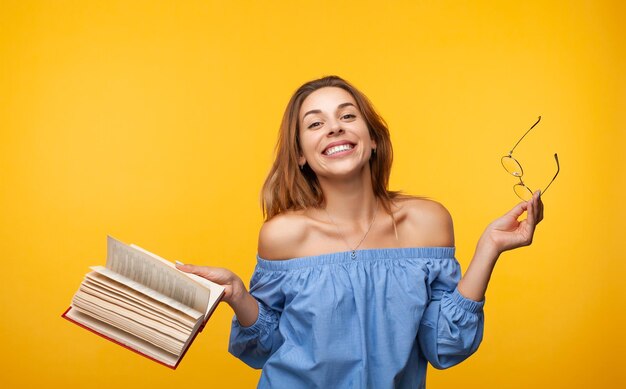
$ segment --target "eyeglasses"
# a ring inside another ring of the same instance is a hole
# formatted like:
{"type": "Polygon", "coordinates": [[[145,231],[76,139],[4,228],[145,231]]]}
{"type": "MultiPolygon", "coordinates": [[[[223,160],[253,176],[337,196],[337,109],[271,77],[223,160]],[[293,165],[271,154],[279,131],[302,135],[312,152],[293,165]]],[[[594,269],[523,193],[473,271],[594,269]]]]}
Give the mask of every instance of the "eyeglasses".
{"type": "MultiPolygon", "coordinates": [[[[516,159],[512,157],[512,153],[525,136],[541,121],[541,115],[538,119],[530,128],[519,140],[507,155],[502,157],[501,160],[502,165],[508,173],[519,179],[519,182],[513,186],[513,190],[520,199],[527,201],[531,199],[533,194],[533,191],[525,185],[522,179],[524,172],[522,166],[516,159]]],[[[558,175],[560,170],[558,156],[555,152],[554,157],[556,162],[557,170],[553,178],[541,193],[544,194],[558,175]]]]}

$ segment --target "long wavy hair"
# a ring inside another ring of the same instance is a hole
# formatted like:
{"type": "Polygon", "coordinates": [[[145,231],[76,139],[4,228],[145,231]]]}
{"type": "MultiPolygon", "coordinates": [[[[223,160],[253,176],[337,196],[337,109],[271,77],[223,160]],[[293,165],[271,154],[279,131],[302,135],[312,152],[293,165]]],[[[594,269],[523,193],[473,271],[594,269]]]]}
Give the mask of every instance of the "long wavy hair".
{"type": "Polygon", "coordinates": [[[348,82],[337,76],[327,76],[303,84],[293,95],[287,104],[280,127],[276,150],[276,158],[262,188],[261,203],[265,221],[283,212],[323,206],[325,199],[317,177],[307,164],[301,169],[297,162],[302,153],[299,138],[300,127],[298,117],[303,102],[312,92],[325,87],[337,87],[345,90],[352,95],[367,124],[370,136],[376,143],[376,152],[372,154],[369,161],[373,191],[386,212],[391,215],[392,200],[400,193],[387,190],[393,158],[393,151],[386,122],[376,111],[373,105],[365,95],[348,82]]]}

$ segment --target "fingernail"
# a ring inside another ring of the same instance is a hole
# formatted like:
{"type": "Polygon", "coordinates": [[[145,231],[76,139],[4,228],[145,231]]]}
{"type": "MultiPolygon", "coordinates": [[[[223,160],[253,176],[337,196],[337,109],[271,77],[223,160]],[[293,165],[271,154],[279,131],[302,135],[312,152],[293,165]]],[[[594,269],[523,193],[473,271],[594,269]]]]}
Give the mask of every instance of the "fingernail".
{"type": "Polygon", "coordinates": [[[180,266],[184,266],[185,264],[177,260],[176,259],[175,264],[180,266]]]}

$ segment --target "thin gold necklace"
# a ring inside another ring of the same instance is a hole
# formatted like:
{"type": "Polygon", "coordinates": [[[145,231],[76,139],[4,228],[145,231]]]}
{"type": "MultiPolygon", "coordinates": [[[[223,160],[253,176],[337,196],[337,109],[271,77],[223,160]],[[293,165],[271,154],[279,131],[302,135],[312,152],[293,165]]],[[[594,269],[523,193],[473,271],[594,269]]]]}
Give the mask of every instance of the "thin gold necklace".
{"type": "Polygon", "coordinates": [[[325,207],[324,209],[328,217],[331,222],[336,228],[338,233],[348,248],[351,252],[351,259],[356,259],[356,251],[362,243],[366,238],[372,227],[375,221],[378,207],[378,198],[376,198],[376,203],[373,216],[367,230],[364,235],[354,248],[352,248],[342,233],[339,227],[335,222],[325,207]]]}

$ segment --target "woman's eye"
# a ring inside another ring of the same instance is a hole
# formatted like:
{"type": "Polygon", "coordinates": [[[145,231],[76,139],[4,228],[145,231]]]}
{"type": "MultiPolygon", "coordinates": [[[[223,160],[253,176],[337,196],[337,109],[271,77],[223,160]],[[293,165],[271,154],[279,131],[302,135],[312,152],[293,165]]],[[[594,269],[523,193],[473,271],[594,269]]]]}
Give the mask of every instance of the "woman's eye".
{"type": "Polygon", "coordinates": [[[343,119],[352,119],[356,118],[356,115],[352,114],[346,114],[341,117],[343,119]]]}
{"type": "Polygon", "coordinates": [[[312,123],[306,128],[311,129],[316,128],[320,126],[321,126],[321,122],[314,122],[312,123]]]}

